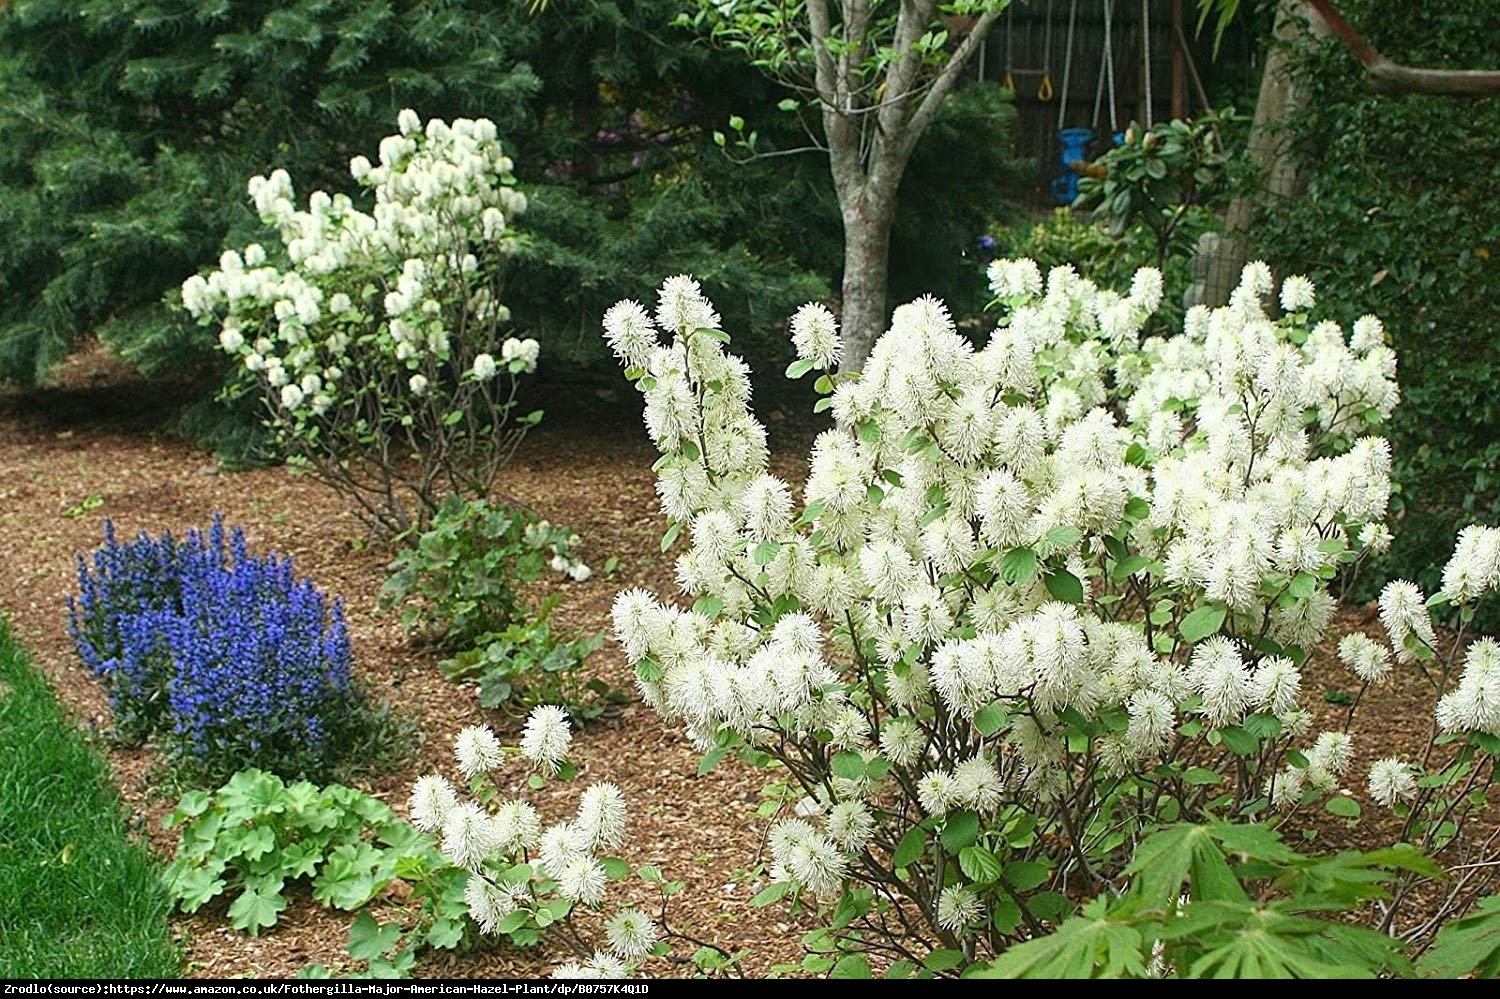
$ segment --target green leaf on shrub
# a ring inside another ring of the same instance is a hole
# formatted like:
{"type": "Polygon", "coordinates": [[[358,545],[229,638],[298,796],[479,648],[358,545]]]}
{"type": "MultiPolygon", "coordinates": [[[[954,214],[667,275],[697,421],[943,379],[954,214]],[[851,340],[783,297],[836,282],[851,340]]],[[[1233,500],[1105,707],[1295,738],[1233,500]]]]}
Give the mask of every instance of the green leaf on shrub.
{"type": "Polygon", "coordinates": [[[723,609],[723,602],[721,598],[711,594],[707,594],[697,599],[691,609],[697,613],[709,618],[717,618],[723,609]]]}
{"type": "Polygon", "coordinates": [[[349,930],[348,953],[356,959],[368,961],[385,954],[392,949],[400,938],[400,926],[396,924],[380,924],[367,912],[362,912],[353,921],[349,930]]]}
{"type": "Polygon", "coordinates": [[[1060,569],[1050,574],[1045,577],[1045,584],[1048,591],[1053,597],[1062,602],[1074,604],[1082,604],[1086,596],[1082,582],[1070,572],[1060,569]]]}
{"type": "Polygon", "coordinates": [[[962,963],[964,959],[963,952],[955,949],[939,949],[931,952],[924,960],[923,965],[928,971],[937,972],[948,970],[962,963]]]}
{"type": "Polygon", "coordinates": [[[1006,882],[1019,891],[1025,892],[1039,887],[1047,881],[1050,872],[1045,864],[1033,861],[1016,861],[1005,866],[1003,875],[1006,882]]]}
{"type": "Polygon", "coordinates": [[[1224,746],[1236,754],[1242,756],[1251,756],[1259,750],[1259,740],[1244,729],[1237,726],[1228,726],[1218,731],[1224,746]]]}
{"type": "Polygon", "coordinates": [[[773,541],[762,541],[756,547],[754,553],[754,561],[757,566],[765,566],[770,564],[775,558],[779,550],[779,545],[773,541]]]}
{"type": "Polygon", "coordinates": [[[630,865],[623,859],[616,857],[603,857],[600,861],[608,878],[616,880],[630,876],[630,865]]]}
{"type": "Polygon", "coordinates": [[[974,716],[974,727],[985,737],[993,736],[1005,726],[1009,719],[1008,714],[999,703],[995,702],[980,709],[974,716]]]}
{"type": "Polygon", "coordinates": [[[1222,626],[1227,615],[1226,608],[1210,605],[1193,611],[1184,618],[1179,629],[1183,639],[1190,643],[1196,643],[1217,633],[1222,626]]]}
{"type": "Polygon", "coordinates": [[[665,677],[665,671],[658,661],[653,657],[647,656],[636,664],[636,674],[643,682],[650,683],[660,682],[665,677]]]}
{"type": "Polygon", "coordinates": [[[1084,538],[1084,532],[1075,526],[1066,524],[1055,526],[1046,532],[1044,540],[1055,547],[1065,549],[1070,548],[1084,538]]]}
{"type": "Polygon", "coordinates": [[[913,826],[902,838],[892,856],[892,865],[898,868],[907,867],[917,860],[924,854],[927,843],[927,834],[921,826],[913,826]]]}
{"type": "Polygon", "coordinates": [[[1124,581],[1152,564],[1152,560],[1143,555],[1133,554],[1121,559],[1110,569],[1109,576],[1113,581],[1124,581]]]}
{"type": "Polygon", "coordinates": [[[1336,796],[1325,802],[1324,809],[1334,815],[1351,819],[1360,817],[1361,812],[1360,804],[1352,798],[1345,796],[1336,796]]]}
{"type": "Polygon", "coordinates": [[[1473,912],[1463,918],[1449,922],[1438,933],[1431,947],[1417,962],[1417,971],[1422,977],[1454,980],[1467,977],[1490,979],[1500,977],[1500,895],[1490,895],[1480,901],[1473,912]]]}
{"type": "Polygon", "coordinates": [[[1317,577],[1309,573],[1299,572],[1289,583],[1287,589],[1288,595],[1299,601],[1310,597],[1316,589],[1318,581],[1317,577]]]}
{"type": "Polygon", "coordinates": [[[727,345],[731,343],[731,336],[722,330],[712,328],[704,327],[696,330],[695,334],[706,336],[711,339],[727,345]]]}
{"type": "Polygon", "coordinates": [[[832,759],[831,763],[833,771],[837,776],[848,780],[856,780],[864,775],[865,767],[863,758],[858,752],[845,751],[836,754],[832,759]]]}
{"type": "Polygon", "coordinates": [[[832,969],[831,978],[836,979],[871,979],[873,975],[868,961],[863,954],[852,953],[845,955],[839,959],[832,969]]]}
{"type": "Polygon", "coordinates": [[[790,363],[786,370],[786,377],[793,379],[799,379],[814,368],[814,362],[809,359],[799,359],[790,363]]]}
{"type": "Polygon", "coordinates": [[[967,810],[948,814],[941,837],[942,846],[950,852],[956,853],[963,848],[976,842],[979,830],[979,820],[976,813],[967,810]]]}
{"type": "Polygon", "coordinates": [[[1148,518],[1150,514],[1150,507],[1143,498],[1133,497],[1125,503],[1124,512],[1126,517],[1136,521],[1142,521],[1148,518]]]}
{"type": "Polygon", "coordinates": [[[674,521],[668,528],[662,538],[660,548],[662,552],[668,551],[672,546],[681,532],[683,525],[681,521],[674,521]]]}
{"type": "Polygon", "coordinates": [[[500,934],[510,934],[524,926],[531,915],[526,910],[516,910],[503,918],[496,926],[496,932],[500,934]]]}
{"type": "Polygon", "coordinates": [[[1027,901],[1029,909],[1039,918],[1058,923],[1071,914],[1073,910],[1073,903],[1065,893],[1054,891],[1043,891],[1031,896],[1027,901]]]}
{"type": "Polygon", "coordinates": [[[1020,926],[1023,919],[1023,915],[1018,904],[1009,897],[1001,897],[993,903],[991,922],[995,929],[1002,934],[1010,934],[1020,926]]]}
{"type": "Polygon", "coordinates": [[[995,882],[1000,876],[1002,868],[999,862],[990,851],[977,845],[962,847],[958,856],[960,870],[973,882],[986,885],[995,882]]]}
{"type": "Polygon", "coordinates": [[[261,929],[268,928],[276,924],[279,913],[286,908],[287,902],[281,894],[276,892],[261,892],[248,887],[230,907],[228,913],[232,926],[256,936],[261,929]]]}
{"type": "Polygon", "coordinates": [[[1031,548],[1017,548],[1009,550],[1002,558],[999,567],[1001,577],[1008,583],[1015,585],[1023,583],[1033,578],[1037,570],[1038,564],[1036,553],[1031,548]]]}
{"type": "Polygon", "coordinates": [[[1259,739],[1274,739],[1281,733],[1282,727],[1280,721],[1274,715],[1255,713],[1246,717],[1241,724],[1242,729],[1259,739]]]}
{"type": "Polygon", "coordinates": [[[793,888],[792,883],[785,881],[776,881],[763,888],[752,897],[749,904],[753,907],[764,907],[778,901],[787,895],[793,888]]]}
{"type": "Polygon", "coordinates": [[[1200,767],[1194,767],[1184,772],[1182,778],[1188,785],[1201,786],[1217,784],[1223,781],[1222,775],[1211,769],[1200,767]]]}
{"type": "Polygon", "coordinates": [[[730,751],[730,747],[724,746],[716,746],[701,757],[697,769],[697,775],[702,776],[710,772],[723,758],[730,751]]]}

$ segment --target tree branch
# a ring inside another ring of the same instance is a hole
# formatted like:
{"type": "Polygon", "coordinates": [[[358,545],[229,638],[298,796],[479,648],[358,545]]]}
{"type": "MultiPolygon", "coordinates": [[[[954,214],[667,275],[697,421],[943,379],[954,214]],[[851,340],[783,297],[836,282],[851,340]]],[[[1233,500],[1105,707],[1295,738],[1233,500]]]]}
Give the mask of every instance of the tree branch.
{"type": "Polygon", "coordinates": [[[1396,63],[1380,54],[1343,17],[1331,0],[1309,0],[1310,5],[1319,13],[1338,37],[1348,45],[1367,70],[1369,84],[1376,92],[1387,95],[1418,94],[1435,96],[1470,97],[1500,95],[1500,70],[1451,70],[1411,67],[1396,63]]]}
{"type": "Polygon", "coordinates": [[[960,43],[942,69],[910,120],[909,127],[908,152],[929,124],[943,101],[956,83],[975,50],[987,36],[992,26],[1000,16],[1002,9],[988,10],[979,17],[973,28],[960,43]]]}

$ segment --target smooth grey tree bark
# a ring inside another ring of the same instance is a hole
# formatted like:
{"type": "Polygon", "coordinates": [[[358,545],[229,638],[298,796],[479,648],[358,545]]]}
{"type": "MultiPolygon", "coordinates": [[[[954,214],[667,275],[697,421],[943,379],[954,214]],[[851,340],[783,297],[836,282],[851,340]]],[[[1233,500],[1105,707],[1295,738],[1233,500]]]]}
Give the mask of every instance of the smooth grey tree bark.
{"type": "Polygon", "coordinates": [[[845,250],[840,312],[844,343],[841,371],[860,371],[875,341],[885,328],[890,241],[900,183],[917,143],[1008,1],[992,0],[975,5],[979,13],[950,26],[957,36],[944,61],[934,66],[920,43],[940,23],[934,0],[899,0],[894,29],[887,42],[876,36],[881,0],[806,0],[806,25],[814,70],[811,87],[817,101],[830,169],[841,211],[845,250]],[[881,72],[871,75],[865,68],[888,45],[889,58],[881,72]]]}

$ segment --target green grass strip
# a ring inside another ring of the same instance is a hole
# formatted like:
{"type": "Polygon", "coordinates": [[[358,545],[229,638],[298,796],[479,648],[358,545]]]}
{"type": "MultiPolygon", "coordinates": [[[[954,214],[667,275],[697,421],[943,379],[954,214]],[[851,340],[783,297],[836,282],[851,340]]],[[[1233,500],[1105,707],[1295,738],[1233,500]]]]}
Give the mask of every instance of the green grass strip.
{"type": "Polygon", "coordinates": [[[128,840],[107,764],[65,720],[47,681],[16,646],[0,620],[0,978],[64,978],[177,977],[181,958],[167,924],[170,905],[146,849],[128,840]]]}

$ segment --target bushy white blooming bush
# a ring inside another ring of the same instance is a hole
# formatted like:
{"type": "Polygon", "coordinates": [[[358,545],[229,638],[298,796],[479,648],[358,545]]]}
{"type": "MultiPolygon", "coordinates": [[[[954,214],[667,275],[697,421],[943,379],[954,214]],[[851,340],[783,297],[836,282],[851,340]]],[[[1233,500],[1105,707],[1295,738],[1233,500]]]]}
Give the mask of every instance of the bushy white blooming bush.
{"type": "MultiPolygon", "coordinates": [[[[1351,725],[1315,730],[1302,672],[1335,614],[1329,581],[1389,543],[1390,447],[1372,432],[1398,403],[1394,356],[1373,316],[1348,329],[1312,317],[1316,291],[1302,278],[1283,283],[1279,319],[1265,311],[1275,288],[1265,265],[1251,264],[1227,307],[1191,309],[1179,336],[1142,338],[1143,325],[1162,299],[1161,275],[1142,269],[1125,294],[1099,288],[1065,266],[1044,276],[1032,261],[998,261],[989,272],[1001,318],[982,347],[960,335],[942,302],[926,297],[899,307],[859,376],[822,374],[817,386],[839,424],[815,439],[801,490],[768,472],[766,434],[749,409],[749,374],[694,280],[677,276],[662,285],[655,311],[625,300],[604,316],[604,335],[644,397],[646,429],[657,446],[660,501],[687,608],[635,589],[618,594],[612,621],[646,701],[715,758],[731,751],[785,769],[789,807],[768,833],[770,886],[759,901],[790,895],[827,904],[832,929],[806,967],[860,973],[871,956],[900,973],[957,969],[1056,925],[1085,897],[1123,891],[1132,848],[1158,824],[1220,817],[1285,823],[1319,803],[1337,815],[1357,815],[1351,725]]],[[[1404,838],[1433,850],[1448,845],[1494,774],[1483,742],[1500,734],[1500,646],[1475,643],[1455,684],[1435,665],[1436,725],[1463,746],[1375,764],[1367,792],[1410,820],[1404,838]]],[[[1392,583],[1380,604],[1387,635],[1345,638],[1340,655],[1365,685],[1382,681],[1393,662],[1441,663],[1425,597],[1408,583],[1392,583]]],[[[1475,528],[1461,539],[1442,597],[1469,603],[1500,577],[1500,532],[1475,528]]],[[[841,345],[834,315],[813,304],[793,318],[794,377],[835,365],[841,345]]]]}
{"type": "Polygon", "coordinates": [[[258,243],[222,254],[217,271],[189,278],[181,288],[183,306],[204,325],[217,327],[220,347],[240,361],[241,386],[264,396],[268,422],[283,453],[347,495],[369,521],[394,533],[425,525],[444,494],[483,496],[537,414],[512,420],[518,376],[536,370],[538,341],[503,336],[510,313],[500,300],[504,265],[518,243],[510,221],[526,209],[526,198],[512,187],[511,165],[488,119],[429,120],[424,129],[414,111],[402,111],[398,132],[380,141],[378,164],[356,155],[349,172],[370,197],[367,211],[343,195],[313,191],[304,210],[296,208],[292,180],[283,170],[250,179],[248,190],[259,218],[278,233],[282,246],[272,254],[258,243]]]}
{"type": "MultiPolygon", "coordinates": [[[[643,958],[655,952],[664,933],[658,923],[636,906],[620,905],[598,926],[585,925],[576,917],[583,912],[602,914],[609,883],[631,872],[626,862],[611,854],[625,844],[627,811],[623,794],[612,782],[595,782],[581,793],[574,817],[547,825],[535,805],[505,789],[543,786],[544,777],[572,777],[574,770],[568,759],[572,735],[564,709],[541,705],[531,712],[518,747],[505,747],[485,725],[461,730],[454,743],[455,762],[467,785],[468,795],[439,774],[424,775],[414,784],[409,803],[412,824],[436,836],[445,859],[468,872],[465,893],[471,919],[483,935],[499,934],[524,944],[550,935],[577,957],[555,968],[557,978],[627,978],[643,958]],[[517,756],[532,773],[503,778],[499,772],[517,756]],[[597,930],[602,941],[595,947],[589,930],[597,930]]],[[[644,867],[638,872],[647,880],[664,885],[659,871],[644,867]]]]}

